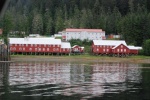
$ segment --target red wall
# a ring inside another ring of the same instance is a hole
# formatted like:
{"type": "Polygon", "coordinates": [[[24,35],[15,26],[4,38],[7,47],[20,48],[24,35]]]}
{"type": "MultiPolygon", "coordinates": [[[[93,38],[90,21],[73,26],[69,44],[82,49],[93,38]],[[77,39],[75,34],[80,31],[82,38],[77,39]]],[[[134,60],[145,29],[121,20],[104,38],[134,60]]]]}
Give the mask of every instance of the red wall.
{"type": "Polygon", "coordinates": [[[61,48],[61,53],[64,53],[69,54],[70,53],[70,49],[66,48],[61,48]]]}
{"type": "Polygon", "coordinates": [[[130,54],[136,54],[134,55],[138,54],[138,50],[130,50],[130,54]]]}
{"type": "Polygon", "coordinates": [[[10,45],[10,51],[13,52],[43,52],[47,53],[45,52],[54,53],[59,53],[61,49],[61,46],[59,45],[30,45],[32,44],[24,45],[26,44],[22,45],[16,44],[18,45],[11,44],[13,45],[10,45]]]}
{"type": "Polygon", "coordinates": [[[129,48],[126,46],[122,44],[120,45],[114,49],[112,51],[113,54],[129,54],[130,52],[129,48]]]}
{"type": "Polygon", "coordinates": [[[97,45],[92,44],[92,52],[96,54],[107,54],[111,53],[111,49],[115,46],[105,45],[101,45],[95,46],[97,45]]]}

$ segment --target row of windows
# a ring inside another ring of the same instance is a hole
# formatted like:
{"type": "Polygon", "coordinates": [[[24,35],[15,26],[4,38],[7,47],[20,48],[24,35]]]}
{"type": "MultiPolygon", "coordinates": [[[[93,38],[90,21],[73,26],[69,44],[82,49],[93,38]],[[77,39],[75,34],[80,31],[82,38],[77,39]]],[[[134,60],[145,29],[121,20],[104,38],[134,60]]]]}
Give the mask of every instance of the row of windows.
{"type": "Polygon", "coordinates": [[[101,45],[97,45],[99,46],[95,46],[98,47],[109,48],[113,48],[113,46],[101,45]]]}
{"type": "MultiPolygon", "coordinates": [[[[113,46],[103,45],[98,45],[95,47],[99,47],[110,48],[108,47],[113,48],[113,46]]],[[[121,48],[123,48],[123,45],[121,45],[121,48]]]]}
{"type": "Polygon", "coordinates": [[[126,52],[126,49],[117,49],[117,52],[126,52]]]}
{"type": "MultiPolygon", "coordinates": [[[[117,52],[126,52],[128,50],[124,49],[117,49],[117,52]]],[[[103,49],[103,52],[109,52],[109,49],[103,49]]],[[[99,51],[99,49],[96,50],[99,51]]],[[[115,50],[114,49],[114,51],[115,51],[115,50]]]]}
{"type": "MultiPolygon", "coordinates": [[[[27,46],[25,47],[31,46],[31,47],[35,46],[35,47],[39,46],[39,47],[43,45],[38,44],[40,45],[34,44],[29,44],[31,45],[27,44],[15,44],[15,46],[27,46]]],[[[48,46],[49,47],[60,47],[60,45],[44,45],[44,47],[48,46]]],[[[9,46],[14,46],[12,44],[9,46]]]]}
{"type": "MultiPolygon", "coordinates": [[[[86,33],[88,34],[95,35],[93,34],[98,35],[103,35],[105,33],[86,33]]],[[[74,35],[78,35],[82,33],[69,33],[72,35],[73,34],[74,35]]],[[[67,34],[69,34],[68,32],[67,34]]]]}
{"type": "MultiPolygon", "coordinates": [[[[75,39],[73,38],[77,39],[82,38],[84,37],[76,36],[65,36],[68,38],[72,38],[75,39]]],[[[86,37],[84,38],[93,39],[101,39],[103,37],[99,36],[101,37],[96,36],[94,37],[86,37]]]]}
{"type": "MultiPolygon", "coordinates": [[[[46,51],[44,50],[50,51],[50,49],[48,48],[35,48],[35,51],[46,51]]],[[[59,51],[59,48],[53,48],[53,51],[59,51]]],[[[20,51],[25,51],[25,48],[19,48],[20,51]]],[[[15,46],[14,48],[10,48],[10,50],[16,50],[15,46]]],[[[29,47],[29,51],[32,51],[34,49],[30,48],[29,47]]],[[[65,47],[64,49],[61,50],[65,51],[65,47]]],[[[67,49],[68,51],[70,50],[68,49],[67,49]]]]}
{"type": "MultiPolygon", "coordinates": [[[[109,52],[109,49],[103,49],[103,52],[109,52]]],[[[96,50],[99,51],[99,49],[96,50]]]]}

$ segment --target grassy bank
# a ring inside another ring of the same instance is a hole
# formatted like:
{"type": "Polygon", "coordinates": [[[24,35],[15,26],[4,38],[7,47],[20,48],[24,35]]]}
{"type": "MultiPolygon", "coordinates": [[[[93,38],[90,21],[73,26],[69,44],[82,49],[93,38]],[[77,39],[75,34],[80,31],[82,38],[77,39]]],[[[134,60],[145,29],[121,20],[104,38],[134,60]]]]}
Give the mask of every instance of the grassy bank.
{"type": "Polygon", "coordinates": [[[123,58],[119,57],[115,57],[101,56],[96,56],[85,54],[87,55],[79,55],[63,56],[51,56],[45,55],[47,56],[41,55],[35,55],[37,56],[33,55],[11,55],[11,60],[14,61],[50,61],[65,62],[124,62],[139,63],[150,63],[150,57],[148,56],[131,56],[123,58]]]}

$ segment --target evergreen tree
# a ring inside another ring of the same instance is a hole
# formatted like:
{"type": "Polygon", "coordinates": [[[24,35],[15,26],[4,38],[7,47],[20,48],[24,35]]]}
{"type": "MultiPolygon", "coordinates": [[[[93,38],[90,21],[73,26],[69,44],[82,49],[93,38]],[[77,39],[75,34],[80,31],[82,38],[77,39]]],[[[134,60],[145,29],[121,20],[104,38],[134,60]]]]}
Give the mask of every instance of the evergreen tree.
{"type": "Polygon", "coordinates": [[[62,10],[61,9],[57,9],[56,11],[56,15],[54,16],[56,16],[55,23],[55,33],[56,33],[63,30],[65,26],[65,24],[63,18],[62,10]]]}
{"type": "Polygon", "coordinates": [[[39,13],[35,14],[32,22],[32,32],[35,34],[41,34],[42,36],[43,32],[43,22],[41,14],[37,14],[39,13]]]}
{"type": "Polygon", "coordinates": [[[2,25],[3,31],[3,37],[7,37],[7,36],[12,29],[13,25],[13,21],[12,16],[10,11],[6,11],[6,14],[5,12],[2,22],[3,20],[2,24],[3,22],[3,27],[2,25]]]}
{"type": "Polygon", "coordinates": [[[145,41],[143,45],[144,55],[149,56],[150,56],[150,39],[149,39],[145,41]]]}

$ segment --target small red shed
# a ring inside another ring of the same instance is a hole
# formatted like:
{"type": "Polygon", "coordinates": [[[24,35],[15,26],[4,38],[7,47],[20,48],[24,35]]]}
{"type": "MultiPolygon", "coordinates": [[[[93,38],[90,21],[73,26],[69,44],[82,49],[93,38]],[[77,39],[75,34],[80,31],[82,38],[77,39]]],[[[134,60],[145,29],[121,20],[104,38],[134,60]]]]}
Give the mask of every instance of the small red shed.
{"type": "Polygon", "coordinates": [[[82,47],[78,45],[74,45],[72,48],[72,53],[83,53],[84,51],[84,47],[82,47]]]}

